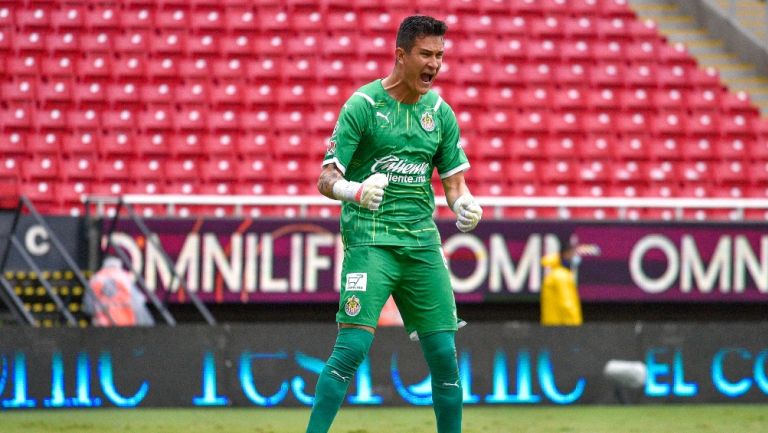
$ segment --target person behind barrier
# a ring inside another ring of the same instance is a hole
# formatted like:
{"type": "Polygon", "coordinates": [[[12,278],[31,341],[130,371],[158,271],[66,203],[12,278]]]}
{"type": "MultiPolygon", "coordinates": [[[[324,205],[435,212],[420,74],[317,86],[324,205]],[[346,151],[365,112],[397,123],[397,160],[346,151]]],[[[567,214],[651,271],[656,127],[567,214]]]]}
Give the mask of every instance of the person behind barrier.
{"type": "Polygon", "coordinates": [[[136,286],[132,275],[123,268],[120,259],[110,256],[104,260],[102,268],[89,279],[90,290],[85,292],[83,310],[91,315],[93,326],[151,326],[155,324],[154,320],[146,305],[146,298],[136,286]]]}
{"type": "Polygon", "coordinates": [[[548,272],[543,281],[541,289],[541,324],[547,326],[580,326],[583,322],[580,298],[578,292],[575,277],[571,267],[576,265],[579,257],[576,253],[576,246],[570,242],[562,240],[559,253],[554,253],[544,256],[541,261],[542,265],[548,272]]]}

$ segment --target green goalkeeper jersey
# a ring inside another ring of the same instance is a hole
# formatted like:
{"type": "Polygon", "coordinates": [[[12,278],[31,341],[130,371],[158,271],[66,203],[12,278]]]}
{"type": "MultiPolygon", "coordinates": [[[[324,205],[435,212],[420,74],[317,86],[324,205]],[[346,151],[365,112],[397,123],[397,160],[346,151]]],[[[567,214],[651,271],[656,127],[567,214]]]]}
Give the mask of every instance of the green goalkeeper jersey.
{"type": "Polygon", "coordinates": [[[356,203],[342,202],[341,231],[345,246],[370,245],[422,246],[440,244],[440,237],[433,219],[435,203],[431,179],[434,168],[442,179],[469,168],[467,157],[459,144],[459,130],[453,110],[437,93],[430,91],[414,104],[403,104],[392,98],[383,87],[379,79],[358,89],[346,102],[341,110],[322,165],[335,164],[347,180],[361,182],[376,172],[386,174],[389,181],[379,210],[374,212],[360,206],[356,203]]]}

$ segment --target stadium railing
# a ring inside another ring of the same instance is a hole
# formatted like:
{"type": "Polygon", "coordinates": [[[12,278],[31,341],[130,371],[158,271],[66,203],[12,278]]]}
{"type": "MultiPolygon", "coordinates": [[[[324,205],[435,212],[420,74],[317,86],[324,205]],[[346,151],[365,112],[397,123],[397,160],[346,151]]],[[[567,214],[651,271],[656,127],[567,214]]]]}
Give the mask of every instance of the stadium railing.
{"type": "MultiPolygon", "coordinates": [[[[635,219],[629,211],[633,209],[667,209],[672,211],[672,220],[692,219],[690,214],[686,214],[686,210],[729,210],[729,220],[736,221],[745,220],[745,211],[750,210],[761,212],[763,222],[768,218],[768,198],[644,198],[622,197],[538,197],[516,196],[499,197],[491,196],[477,196],[477,200],[486,211],[486,215],[495,218],[504,218],[506,209],[520,208],[529,209],[555,209],[559,218],[570,219],[570,210],[598,208],[615,210],[618,220],[635,219]]],[[[97,217],[114,216],[113,206],[121,203],[138,206],[147,205],[159,205],[165,208],[167,216],[178,216],[176,209],[180,206],[226,206],[232,209],[230,216],[246,216],[244,209],[248,206],[295,206],[299,210],[296,217],[309,217],[309,208],[315,206],[338,206],[339,202],[331,200],[323,196],[241,195],[222,196],[218,195],[154,195],[128,194],[120,196],[85,196],[84,201],[88,211],[93,210],[90,214],[97,217]]],[[[437,196],[436,203],[438,210],[447,208],[445,197],[437,196]]]]}

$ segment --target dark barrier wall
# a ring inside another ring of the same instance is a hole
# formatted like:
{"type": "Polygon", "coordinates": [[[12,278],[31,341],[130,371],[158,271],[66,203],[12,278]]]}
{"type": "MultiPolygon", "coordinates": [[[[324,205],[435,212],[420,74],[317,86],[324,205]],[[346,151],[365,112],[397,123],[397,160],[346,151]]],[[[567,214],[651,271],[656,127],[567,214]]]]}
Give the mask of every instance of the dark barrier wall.
{"type": "MultiPolygon", "coordinates": [[[[5,409],[64,407],[237,406],[309,406],[313,400],[314,384],[336,336],[335,325],[297,325],[190,326],[147,329],[58,329],[4,328],[0,340],[0,406],[5,409]]],[[[577,328],[543,328],[533,324],[507,323],[470,325],[458,332],[458,354],[466,405],[527,405],[616,403],[618,395],[634,403],[683,402],[768,402],[768,324],[592,324],[577,328]],[[612,359],[644,361],[649,375],[644,387],[621,392],[601,374],[606,363],[612,359]]],[[[355,378],[346,403],[353,405],[421,405],[430,403],[429,381],[418,343],[410,342],[401,328],[380,328],[371,352],[355,378]]]]}

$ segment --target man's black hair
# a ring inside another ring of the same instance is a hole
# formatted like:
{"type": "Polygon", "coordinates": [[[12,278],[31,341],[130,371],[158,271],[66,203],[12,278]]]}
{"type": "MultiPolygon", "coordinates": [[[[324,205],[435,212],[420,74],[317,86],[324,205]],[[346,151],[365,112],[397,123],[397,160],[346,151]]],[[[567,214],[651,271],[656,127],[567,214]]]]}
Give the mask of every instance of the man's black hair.
{"type": "Polygon", "coordinates": [[[429,16],[416,15],[405,18],[402,22],[397,33],[396,46],[403,49],[407,54],[412,49],[417,39],[428,36],[444,36],[447,30],[447,26],[445,22],[441,21],[429,16]]]}

